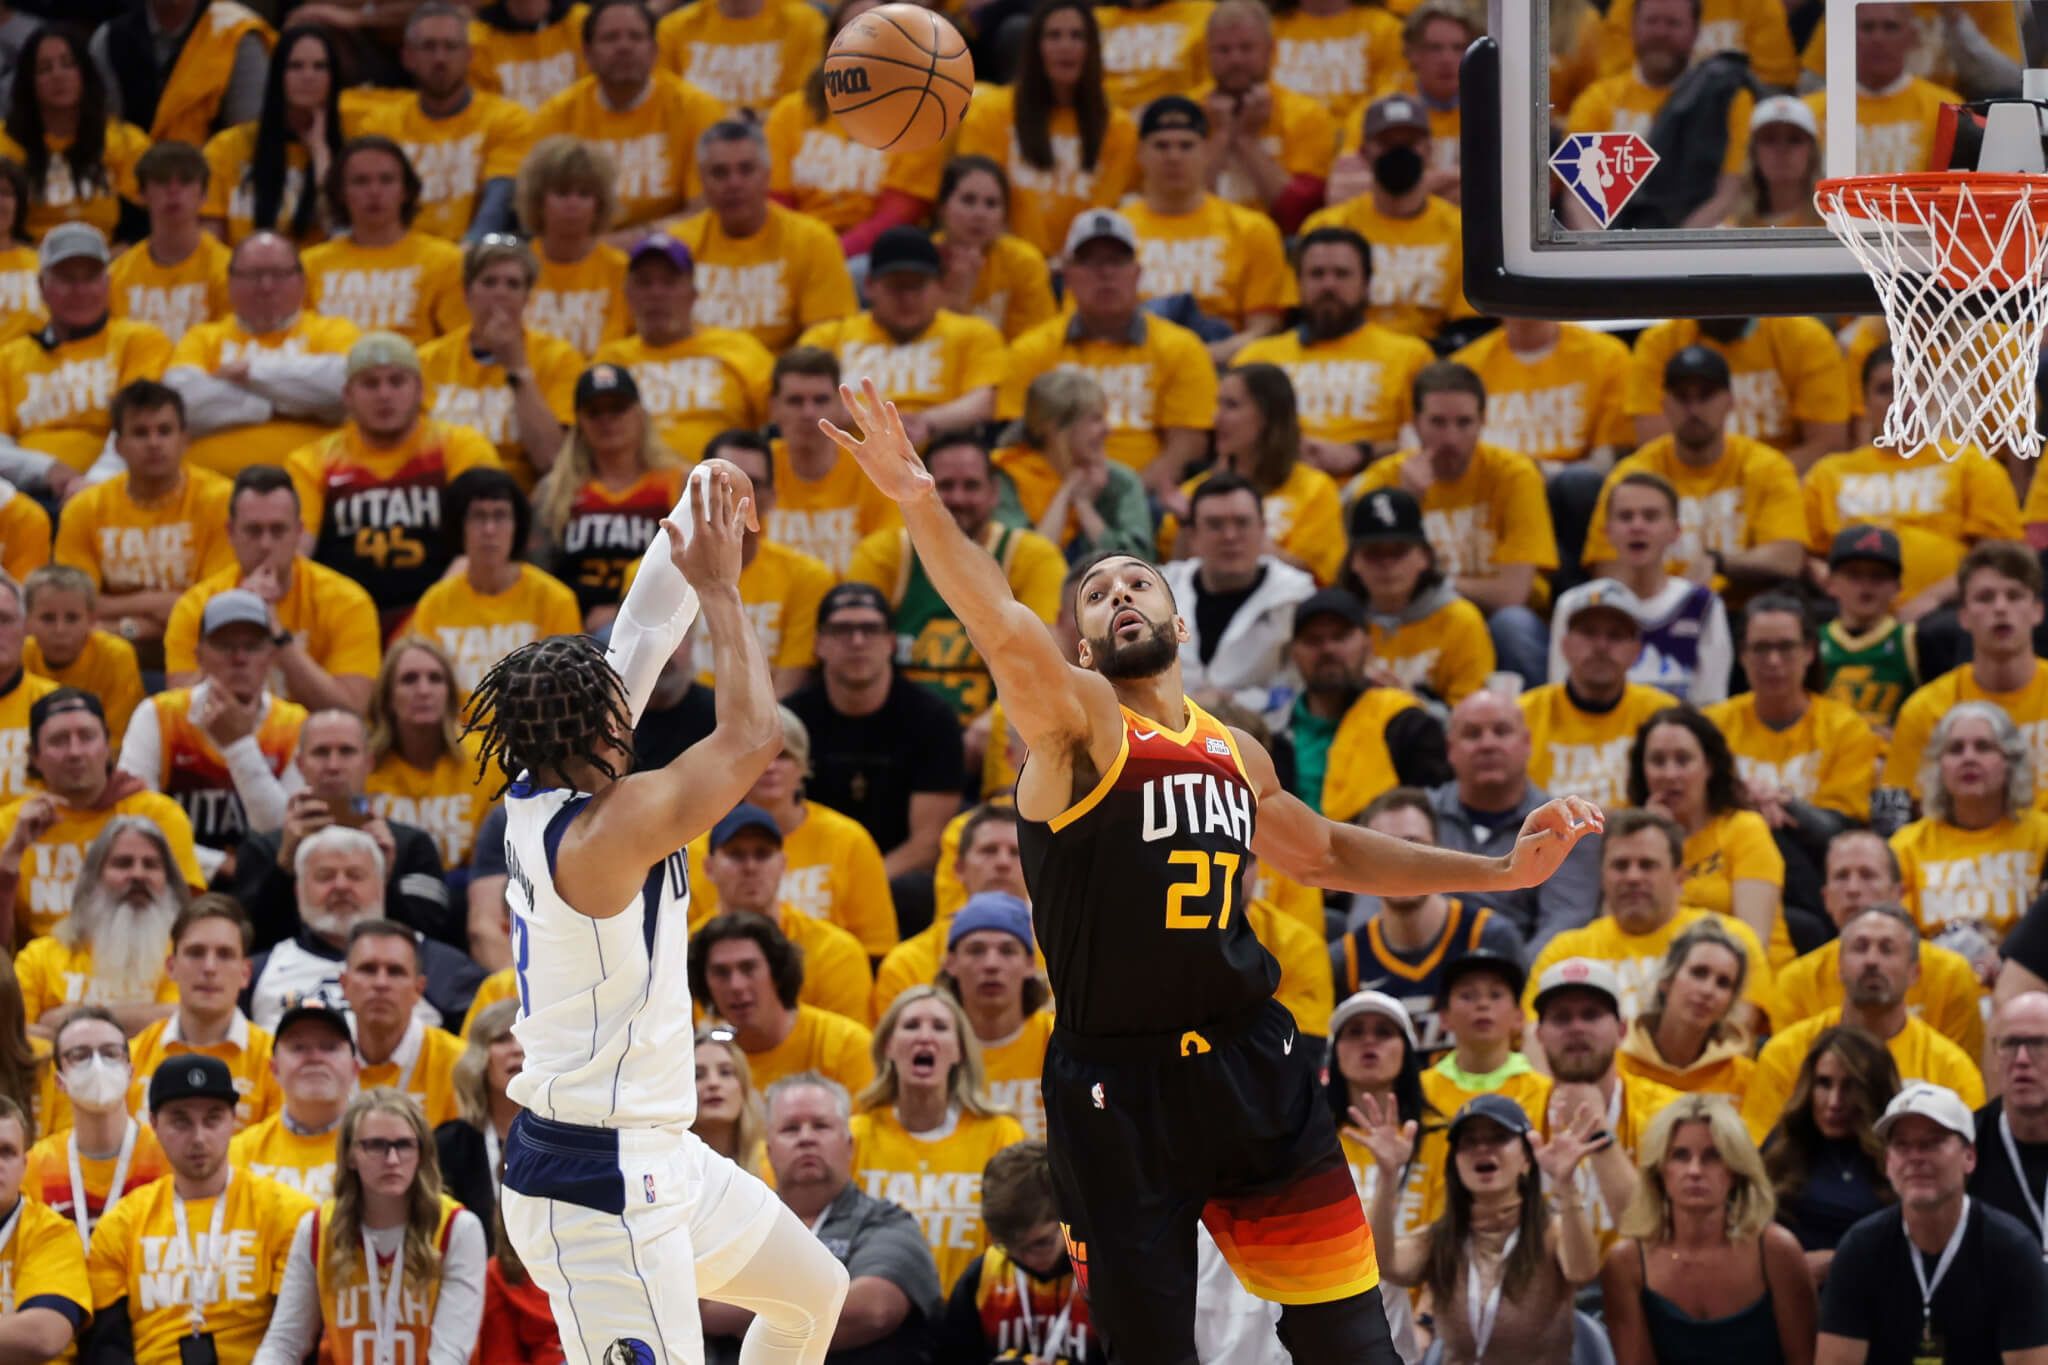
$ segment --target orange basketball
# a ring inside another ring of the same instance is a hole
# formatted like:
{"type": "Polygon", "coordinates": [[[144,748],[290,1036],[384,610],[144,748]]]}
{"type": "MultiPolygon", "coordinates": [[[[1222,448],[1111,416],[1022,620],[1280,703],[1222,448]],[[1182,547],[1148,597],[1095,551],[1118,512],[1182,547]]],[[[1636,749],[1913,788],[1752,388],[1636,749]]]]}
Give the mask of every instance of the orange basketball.
{"type": "Polygon", "coordinates": [[[934,11],[912,3],[887,3],[859,15],[837,35],[823,63],[826,105],[852,139],[879,150],[912,152],[932,148],[956,130],[971,96],[975,76],[965,40],[949,21],[934,11]]]}

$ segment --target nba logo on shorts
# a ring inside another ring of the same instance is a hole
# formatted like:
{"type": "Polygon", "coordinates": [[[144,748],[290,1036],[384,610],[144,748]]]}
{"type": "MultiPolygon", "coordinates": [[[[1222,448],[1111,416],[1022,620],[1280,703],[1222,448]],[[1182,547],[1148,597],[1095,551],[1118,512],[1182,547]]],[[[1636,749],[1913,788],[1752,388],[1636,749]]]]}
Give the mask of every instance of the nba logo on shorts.
{"type": "Polygon", "coordinates": [[[1564,185],[1602,229],[1610,225],[1659,163],[1660,157],[1640,135],[1632,132],[1576,133],[1566,138],[1549,163],[1564,185]]]}
{"type": "Polygon", "coordinates": [[[643,1186],[645,1202],[652,1204],[656,1202],[655,1180],[653,1174],[650,1172],[643,1175],[643,1186]]]}
{"type": "Polygon", "coordinates": [[[1099,1109],[1105,1109],[1106,1105],[1104,1087],[1098,1082],[1091,1085],[1090,1096],[1094,1106],[1099,1109]]]}

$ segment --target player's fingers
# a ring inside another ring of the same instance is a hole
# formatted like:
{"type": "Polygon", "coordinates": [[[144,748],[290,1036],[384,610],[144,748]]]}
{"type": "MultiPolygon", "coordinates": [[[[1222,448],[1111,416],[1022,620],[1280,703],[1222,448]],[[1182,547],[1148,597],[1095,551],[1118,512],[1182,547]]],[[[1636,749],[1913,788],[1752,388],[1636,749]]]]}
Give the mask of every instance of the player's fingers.
{"type": "Polygon", "coordinates": [[[827,419],[819,418],[817,425],[824,434],[842,449],[851,454],[857,454],[859,443],[857,439],[827,419]]]}
{"type": "Polygon", "coordinates": [[[842,402],[863,438],[871,437],[875,434],[859,392],[849,384],[842,382],[840,388],[842,402]]]}
{"type": "Polygon", "coordinates": [[[665,517],[659,523],[660,528],[668,537],[670,543],[671,551],[680,550],[686,543],[684,532],[676,522],[665,517]]]}
{"type": "Polygon", "coordinates": [[[740,499],[737,509],[738,518],[745,530],[758,533],[760,529],[753,498],[744,496],[740,499]]]}

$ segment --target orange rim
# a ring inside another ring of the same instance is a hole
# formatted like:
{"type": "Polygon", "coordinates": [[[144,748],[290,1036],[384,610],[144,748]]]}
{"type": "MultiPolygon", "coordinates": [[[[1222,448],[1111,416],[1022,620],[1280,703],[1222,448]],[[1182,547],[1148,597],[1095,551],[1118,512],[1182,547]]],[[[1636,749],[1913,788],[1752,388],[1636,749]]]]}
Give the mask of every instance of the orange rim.
{"type": "Polygon", "coordinates": [[[2048,223],[2048,175],[2009,173],[1994,174],[1954,171],[1838,177],[1819,181],[1814,191],[1817,197],[1877,213],[1911,226],[1924,225],[1925,220],[1895,211],[1903,203],[1929,206],[1960,201],[1966,190],[1972,206],[1994,215],[2023,204],[2031,209],[2037,222],[2048,223]]]}

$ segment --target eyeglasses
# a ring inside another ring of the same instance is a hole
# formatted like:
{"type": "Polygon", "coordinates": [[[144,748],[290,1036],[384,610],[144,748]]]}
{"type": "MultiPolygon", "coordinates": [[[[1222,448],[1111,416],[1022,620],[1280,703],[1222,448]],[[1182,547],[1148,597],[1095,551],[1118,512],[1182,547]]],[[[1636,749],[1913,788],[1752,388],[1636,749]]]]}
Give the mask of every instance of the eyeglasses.
{"type": "Polygon", "coordinates": [[[373,1160],[389,1161],[395,1158],[410,1158],[416,1156],[420,1150],[420,1144],[416,1138],[372,1138],[358,1139],[357,1146],[373,1160]]]}
{"type": "Polygon", "coordinates": [[[87,1064],[96,1057],[111,1063],[123,1064],[129,1060],[129,1052],[125,1045],[111,1043],[95,1047],[81,1045],[64,1050],[58,1057],[64,1069],[87,1064]]]}
{"type": "Polygon", "coordinates": [[[820,627],[820,632],[830,638],[851,640],[869,637],[884,637],[891,633],[888,624],[877,622],[834,622],[820,627]]]}
{"type": "Polygon", "coordinates": [[[2048,1037],[2027,1035],[2007,1035],[1996,1039],[1994,1045],[2000,1055],[2009,1059],[2023,1052],[2033,1059],[2038,1061],[2048,1054],[2048,1037]]]}

